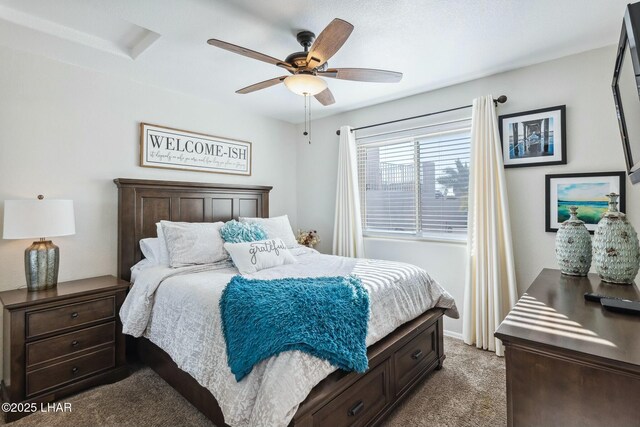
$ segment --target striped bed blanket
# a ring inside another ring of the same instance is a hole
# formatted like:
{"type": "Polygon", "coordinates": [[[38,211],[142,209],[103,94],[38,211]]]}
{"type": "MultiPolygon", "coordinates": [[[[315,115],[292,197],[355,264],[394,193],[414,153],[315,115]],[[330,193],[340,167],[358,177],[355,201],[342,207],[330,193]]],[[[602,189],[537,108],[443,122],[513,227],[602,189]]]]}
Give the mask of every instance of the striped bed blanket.
{"type": "Polygon", "coordinates": [[[425,271],[414,265],[390,261],[367,259],[362,259],[357,261],[351,273],[357,276],[370,287],[382,287],[408,279],[413,276],[418,275],[425,271]]]}
{"type": "Polygon", "coordinates": [[[398,326],[407,321],[415,318],[424,312],[426,308],[439,307],[445,309],[445,314],[452,318],[458,318],[459,314],[454,300],[451,295],[435,282],[423,269],[411,264],[392,261],[368,259],[358,259],[353,268],[351,274],[361,279],[362,284],[371,296],[371,314],[368,331],[367,346],[371,345],[381,339],[398,326]]]}

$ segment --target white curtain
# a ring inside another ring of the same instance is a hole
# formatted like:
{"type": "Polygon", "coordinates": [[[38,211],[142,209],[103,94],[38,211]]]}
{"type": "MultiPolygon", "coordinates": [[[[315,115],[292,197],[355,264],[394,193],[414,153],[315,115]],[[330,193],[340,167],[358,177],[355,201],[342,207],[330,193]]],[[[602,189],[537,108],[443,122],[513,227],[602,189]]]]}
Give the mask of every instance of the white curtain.
{"type": "Polygon", "coordinates": [[[492,95],[476,98],[473,102],[471,140],[471,153],[469,173],[468,236],[468,264],[464,302],[463,338],[465,343],[487,350],[495,351],[498,356],[504,356],[504,349],[502,343],[494,337],[494,332],[517,300],[517,293],[506,185],[496,111],[492,95]]]}
{"type": "Polygon", "coordinates": [[[362,233],[361,215],[357,169],[357,159],[354,133],[349,126],[341,126],[340,133],[335,214],[333,244],[333,254],[348,257],[364,258],[364,245],[362,233]]]}

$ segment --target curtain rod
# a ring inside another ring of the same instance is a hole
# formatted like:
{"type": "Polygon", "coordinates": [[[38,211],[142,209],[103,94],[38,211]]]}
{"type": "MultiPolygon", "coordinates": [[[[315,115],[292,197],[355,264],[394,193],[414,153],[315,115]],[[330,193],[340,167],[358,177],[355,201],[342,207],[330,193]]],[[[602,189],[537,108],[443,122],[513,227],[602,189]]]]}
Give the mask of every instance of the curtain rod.
{"type": "MultiPolygon", "coordinates": [[[[472,107],[473,105],[464,106],[448,109],[429,113],[396,120],[378,123],[351,129],[352,132],[355,131],[388,124],[391,124],[404,121],[445,113],[472,107]]],[[[507,100],[507,96],[503,95],[493,100],[496,107],[498,103],[505,103],[507,100]]],[[[337,130],[335,134],[340,135],[340,130],[337,130]]]]}

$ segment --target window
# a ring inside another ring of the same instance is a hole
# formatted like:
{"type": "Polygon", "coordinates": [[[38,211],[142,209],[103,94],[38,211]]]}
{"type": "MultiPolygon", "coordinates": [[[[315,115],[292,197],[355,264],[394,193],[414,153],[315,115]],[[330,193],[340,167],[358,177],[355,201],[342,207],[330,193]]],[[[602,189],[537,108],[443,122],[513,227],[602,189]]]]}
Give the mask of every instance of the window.
{"type": "Polygon", "coordinates": [[[427,237],[462,238],[466,236],[470,148],[470,118],[451,122],[357,138],[358,169],[364,235],[386,234],[427,237]]]}

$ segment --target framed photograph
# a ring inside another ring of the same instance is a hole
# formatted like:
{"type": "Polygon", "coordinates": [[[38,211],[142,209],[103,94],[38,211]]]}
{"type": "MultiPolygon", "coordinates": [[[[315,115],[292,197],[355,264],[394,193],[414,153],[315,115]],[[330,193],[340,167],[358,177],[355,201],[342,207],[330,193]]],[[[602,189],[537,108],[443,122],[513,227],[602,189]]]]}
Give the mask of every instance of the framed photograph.
{"type": "Polygon", "coordinates": [[[504,168],[566,164],[566,130],[565,125],[566,105],[553,107],[499,116],[499,130],[502,143],[504,168]]]}
{"type": "Polygon", "coordinates": [[[560,174],[546,175],[546,232],[556,232],[561,223],[569,218],[569,206],[578,206],[578,218],[584,222],[588,230],[593,233],[602,215],[608,208],[608,199],[606,195],[613,192],[619,194],[619,211],[626,212],[626,191],[625,187],[626,181],[626,173],[622,172],[592,173],[560,174]]]}
{"type": "Polygon", "coordinates": [[[251,176],[252,147],[250,142],[235,140],[144,123],[141,123],[140,150],[140,166],[149,167],[243,175],[251,176]]]}

